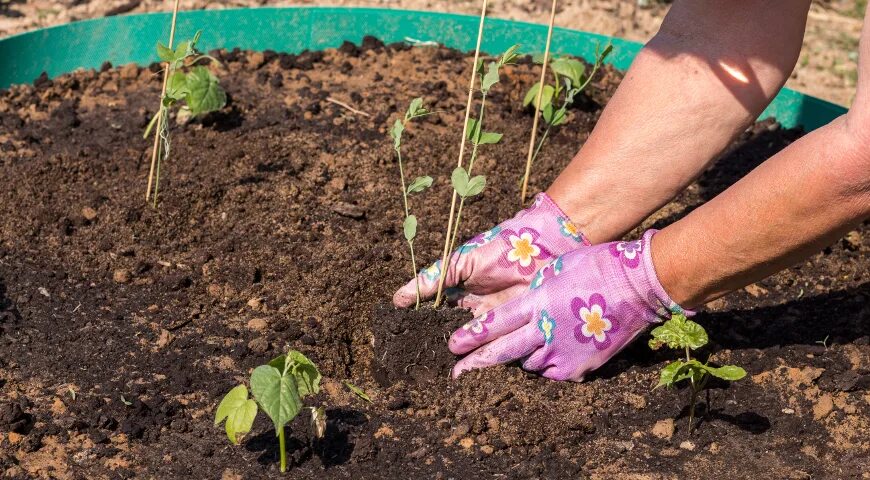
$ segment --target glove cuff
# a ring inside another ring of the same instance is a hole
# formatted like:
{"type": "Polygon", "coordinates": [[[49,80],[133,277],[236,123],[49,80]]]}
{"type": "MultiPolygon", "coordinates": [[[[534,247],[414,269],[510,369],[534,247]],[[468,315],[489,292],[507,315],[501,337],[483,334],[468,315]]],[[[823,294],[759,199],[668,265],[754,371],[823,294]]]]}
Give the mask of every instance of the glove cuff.
{"type": "Polygon", "coordinates": [[[565,248],[560,250],[568,251],[581,245],[586,246],[592,246],[586,237],[572,221],[569,217],[553,200],[546,192],[539,192],[534,198],[533,205],[528,209],[531,211],[539,210],[557,218],[560,232],[565,241],[565,248]]]}
{"type": "Polygon", "coordinates": [[[641,239],[641,267],[643,268],[648,284],[648,291],[647,298],[650,308],[654,310],[659,321],[664,321],[668,319],[672,316],[681,314],[690,317],[696,315],[695,311],[685,309],[672,300],[662,285],[656,272],[652,258],[651,247],[651,240],[658,230],[654,229],[650,229],[645,232],[641,239]]]}

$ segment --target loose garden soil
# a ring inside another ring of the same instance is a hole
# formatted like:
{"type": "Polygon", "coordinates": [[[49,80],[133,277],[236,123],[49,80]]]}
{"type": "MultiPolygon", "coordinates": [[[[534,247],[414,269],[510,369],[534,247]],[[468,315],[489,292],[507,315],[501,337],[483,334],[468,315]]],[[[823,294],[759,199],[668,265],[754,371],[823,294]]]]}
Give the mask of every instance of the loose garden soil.
{"type": "MultiPolygon", "coordinates": [[[[455,309],[400,311],[390,306],[391,293],[408,279],[410,267],[401,232],[402,210],[397,168],[386,128],[412,98],[421,95],[439,114],[414,123],[405,138],[408,175],[433,174],[435,189],[411,200],[421,223],[417,254],[427,260],[438,254],[451,191],[446,178],[454,165],[470,61],[466,54],[442,48],[408,48],[367,38],[362,45],[297,55],[221,51],[219,74],[231,100],[223,111],[193,121],[173,121],[172,159],[163,166],[159,209],[143,201],[151,144],[141,136],[160,94],[159,65],[82,71],[0,92],[0,434],[0,473],[9,478],[277,478],[277,443],[270,423],[262,415],[241,447],[232,447],[212,420],[216,404],[228,389],[246,379],[250,370],[292,346],[312,358],[325,375],[323,392],[312,401],[326,406],[329,419],[325,439],[313,439],[304,413],[288,427],[289,478],[732,478],[867,478],[870,464],[870,285],[867,281],[870,232],[866,223],[810,260],[711,304],[697,317],[713,338],[701,355],[744,366],[750,375],[732,385],[713,385],[701,410],[703,422],[691,437],[686,431],[686,391],[650,390],[671,355],[637,342],[581,384],[550,382],[510,364],[449,379],[454,358],[445,347],[447,334],[470,315],[455,309]],[[351,394],[344,380],[365,389],[372,404],[351,394]],[[344,101],[368,116],[349,111],[327,99],[344,101]]],[[[521,108],[522,95],[538,76],[528,61],[510,69],[491,97],[488,128],[505,134],[505,141],[482,152],[476,171],[488,174],[488,190],[467,205],[462,233],[467,237],[515,213],[531,114],[521,108]]],[[[768,120],[751,127],[709,172],[644,225],[664,226],[698,206],[802,134],[768,120]]],[[[606,68],[572,110],[570,123],[552,135],[533,171],[533,187],[543,189],[579,149],[622,75],[606,68]]]]}

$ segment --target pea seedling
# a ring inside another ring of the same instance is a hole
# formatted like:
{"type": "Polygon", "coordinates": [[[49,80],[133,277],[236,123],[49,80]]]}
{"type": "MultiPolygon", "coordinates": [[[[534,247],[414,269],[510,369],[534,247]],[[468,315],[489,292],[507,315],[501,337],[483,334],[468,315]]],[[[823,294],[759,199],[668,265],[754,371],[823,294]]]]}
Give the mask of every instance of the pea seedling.
{"type": "MultiPolygon", "coordinates": [[[[522,182],[521,203],[525,203],[531,167],[553,128],[568,123],[567,110],[575,102],[575,97],[587,87],[606,59],[612,51],[612,44],[608,43],[601,51],[600,44],[596,45],[595,59],[591,72],[587,74],[585,65],[578,60],[566,56],[556,57],[549,61],[549,69],[552,73],[553,83],[549,84],[542,81],[532,86],[525,95],[523,102],[524,107],[534,106],[536,113],[540,111],[546,128],[535,146],[533,137],[530,149],[534,147],[528,159],[522,182]],[[556,105],[561,99],[561,106],[556,105]]],[[[532,57],[535,63],[542,64],[546,55],[532,57]]],[[[537,121],[533,127],[537,128],[537,121]]]]}
{"type": "Polygon", "coordinates": [[[153,205],[157,206],[161,163],[170,157],[169,112],[173,106],[180,105],[181,110],[193,116],[197,116],[219,110],[225,106],[227,97],[216,76],[206,66],[192,66],[203,58],[218,62],[212,57],[201,54],[195,49],[202,32],[198,31],[191,40],[180,42],[176,49],[157,43],[157,52],[160,59],[166,63],[166,77],[159,109],[146,128],[143,137],[148,138],[156,127],[154,151],[152,157],[152,164],[146,194],[146,201],[153,192],[153,205]],[[152,179],[154,186],[152,193],[152,179]]]}
{"type": "Polygon", "coordinates": [[[459,230],[462,212],[465,200],[478,195],[483,191],[486,185],[486,177],[482,175],[472,176],[473,166],[478,156],[479,146],[484,145],[497,144],[502,138],[503,134],[483,131],[486,107],[486,99],[491,89],[500,81],[499,70],[505,66],[514,64],[518,56],[519,45],[513,45],[495,60],[490,62],[484,67],[484,62],[478,61],[474,68],[480,84],[481,101],[477,119],[468,119],[465,131],[465,141],[471,143],[472,150],[467,169],[460,165],[455,168],[451,175],[451,182],[455,192],[460,198],[459,206],[456,212],[455,223],[449,220],[445,243],[444,256],[441,264],[447,266],[441,271],[435,305],[437,306],[440,302],[447,270],[450,263],[448,258],[454,248],[459,230]]]}
{"type": "Polygon", "coordinates": [[[685,360],[677,360],[667,365],[661,370],[659,382],[654,388],[665,387],[672,387],[682,381],[689,380],[691,388],[691,395],[689,409],[689,433],[692,434],[695,409],[698,395],[705,387],[711,376],[728,381],[736,381],[747,375],[743,368],[731,365],[712,367],[707,362],[703,363],[691,357],[691,351],[701,348],[708,343],[708,336],[704,328],[699,324],[688,319],[683,315],[676,315],[651,331],[652,339],[648,340],[651,349],[656,350],[665,345],[673,349],[684,349],[686,355],[685,360]]]}
{"type": "MultiPolygon", "coordinates": [[[[422,117],[431,113],[424,107],[422,98],[416,98],[411,103],[403,119],[397,119],[390,131],[390,135],[393,140],[393,144],[398,160],[405,216],[403,226],[404,236],[409,246],[412,266],[412,277],[417,277],[417,270],[414,247],[414,242],[417,232],[418,221],[415,215],[410,214],[408,198],[409,194],[422,192],[432,185],[433,179],[429,176],[416,177],[410,184],[406,186],[403,162],[401,152],[401,145],[402,135],[408,122],[416,118],[422,117]]],[[[421,299],[419,281],[419,277],[416,282],[416,304],[415,309],[419,309],[421,299]]]]}
{"type": "MultiPolygon", "coordinates": [[[[273,422],[279,441],[281,473],[286,471],[286,452],[284,427],[303,409],[303,399],[320,391],[321,375],[313,362],[299,352],[290,349],[287,354],[275,358],[266,365],[259,366],[251,373],[250,384],[253,400],[248,395],[248,390],[244,384],[238,385],[228,392],[218,406],[215,417],[215,426],[225,421],[225,431],[232,444],[238,445],[242,437],[250,431],[259,409],[266,413],[273,422]]],[[[316,436],[321,439],[326,429],[325,408],[306,407],[311,411],[311,424],[316,436]]]]}

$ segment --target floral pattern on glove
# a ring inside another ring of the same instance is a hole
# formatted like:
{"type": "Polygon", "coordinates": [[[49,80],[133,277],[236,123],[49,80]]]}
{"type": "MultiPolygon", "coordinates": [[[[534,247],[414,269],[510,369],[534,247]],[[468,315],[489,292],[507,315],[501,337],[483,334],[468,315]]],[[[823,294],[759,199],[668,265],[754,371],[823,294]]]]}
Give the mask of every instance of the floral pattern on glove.
{"type": "Polygon", "coordinates": [[[609,245],[609,249],[612,255],[619,258],[622,262],[622,263],[630,268],[636,268],[640,263],[644,247],[642,238],[637,240],[622,242],[614,242],[609,245]]]}
{"type": "Polygon", "coordinates": [[[557,221],[560,227],[560,231],[563,236],[570,238],[580,243],[586,243],[583,236],[576,225],[576,224],[565,218],[560,216],[561,217],[557,217],[557,221]]]}
{"type": "Polygon", "coordinates": [[[515,266],[521,275],[530,275],[536,271],[536,261],[549,259],[553,256],[547,248],[538,242],[540,235],[538,231],[527,227],[522,227],[519,231],[507,230],[502,231],[500,235],[505,241],[508,247],[499,262],[501,266],[510,268],[515,266]]]}
{"type": "Polygon", "coordinates": [[[424,277],[425,281],[429,282],[433,282],[439,278],[441,271],[441,260],[438,260],[432,264],[428,267],[421,269],[419,273],[424,277]]]}
{"type": "Polygon", "coordinates": [[[496,226],[489,230],[475,236],[457,249],[457,253],[462,254],[470,252],[478,248],[488,244],[497,237],[502,230],[500,226],[496,226]]]}
{"type": "Polygon", "coordinates": [[[481,338],[486,336],[488,332],[487,324],[493,323],[495,315],[492,310],[483,316],[477,317],[471,320],[462,326],[462,330],[467,334],[469,334],[477,338],[481,338]]]}
{"type": "Polygon", "coordinates": [[[597,349],[604,350],[611,345],[610,335],[619,331],[618,323],[615,318],[609,315],[605,299],[601,294],[595,293],[590,296],[588,303],[581,298],[575,297],[571,303],[571,311],[580,323],[574,328],[574,335],[577,341],[584,343],[592,341],[597,349]]]}
{"type": "Polygon", "coordinates": [[[545,310],[541,310],[541,317],[538,322],[538,328],[544,336],[544,341],[545,345],[551,344],[553,339],[554,333],[556,327],[556,323],[555,319],[548,314],[545,310]]]}
{"type": "Polygon", "coordinates": [[[530,289],[534,290],[540,287],[547,279],[556,277],[561,273],[562,267],[562,258],[561,256],[540,269],[530,283],[530,289]]]}

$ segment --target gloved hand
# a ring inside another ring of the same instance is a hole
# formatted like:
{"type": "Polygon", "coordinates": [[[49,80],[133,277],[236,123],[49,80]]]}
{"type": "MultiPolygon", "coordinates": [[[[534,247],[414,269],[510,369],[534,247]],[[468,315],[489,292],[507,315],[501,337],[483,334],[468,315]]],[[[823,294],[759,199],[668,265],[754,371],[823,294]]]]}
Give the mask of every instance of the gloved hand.
{"type": "MultiPolygon", "coordinates": [[[[577,248],[590,245],[576,227],[546,193],[541,192],[536,196],[533,204],[510,219],[493,228],[474,237],[456,250],[450,258],[450,267],[445,279],[444,288],[460,286],[460,290],[451,292],[451,297],[459,306],[472,309],[478,315],[497,306],[522,293],[528,286],[536,271],[543,265],[562,254],[577,248]]],[[[441,259],[419,273],[421,298],[430,298],[436,294],[441,270],[441,259]]],[[[394,294],[393,302],[397,307],[409,307],[416,302],[416,281],[412,280],[394,294]]]]}
{"type": "Polygon", "coordinates": [[[650,229],[640,240],[605,244],[574,250],[558,258],[540,270],[532,281],[528,291],[515,299],[470,321],[451,336],[448,347],[455,354],[471,353],[456,364],[453,371],[454,378],[465,371],[523,359],[523,368],[552,379],[581,381],[587,372],[594,370],[611,358],[651,324],[666,320],[673,314],[682,313],[691,316],[693,312],[685,311],[670,299],[657,278],[649,249],[650,241],[656,231],[650,229]]]}

